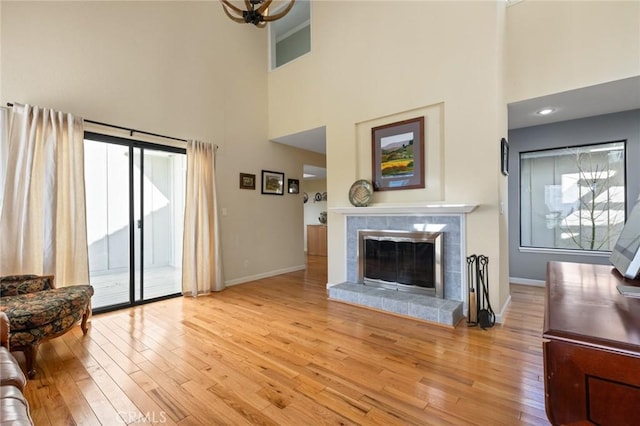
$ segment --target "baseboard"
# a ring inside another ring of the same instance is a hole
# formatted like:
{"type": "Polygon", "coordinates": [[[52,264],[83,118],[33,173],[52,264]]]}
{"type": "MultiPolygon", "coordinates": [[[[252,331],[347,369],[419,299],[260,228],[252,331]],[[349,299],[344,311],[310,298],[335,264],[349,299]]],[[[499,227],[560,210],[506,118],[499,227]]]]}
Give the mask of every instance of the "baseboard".
{"type": "Polygon", "coordinates": [[[496,323],[502,323],[504,315],[507,309],[510,304],[511,300],[511,295],[509,295],[502,308],[500,313],[498,314],[496,314],[496,323]]]}
{"type": "Polygon", "coordinates": [[[533,286],[544,287],[545,285],[545,281],[543,280],[536,280],[523,278],[513,277],[509,277],[509,282],[512,284],[526,285],[533,286]]]}
{"type": "Polygon", "coordinates": [[[292,272],[306,269],[306,265],[299,265],[295,266],[278,270],[271,271],[259,274],[239,278],[227,281],[225,281],[225,286],[232,286],[253,281],[292,272]]]}

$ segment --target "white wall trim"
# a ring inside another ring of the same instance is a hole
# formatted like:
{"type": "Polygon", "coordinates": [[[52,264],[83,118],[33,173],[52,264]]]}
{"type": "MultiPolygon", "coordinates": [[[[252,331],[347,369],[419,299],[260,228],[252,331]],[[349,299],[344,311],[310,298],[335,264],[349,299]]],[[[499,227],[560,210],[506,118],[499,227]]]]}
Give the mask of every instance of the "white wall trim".
{"type": "Polygon", "coordinates": [[[278,270],[271,271],[259,274],[239,278],[227,281],[225,281],[225,286],[233,286],[239,284],[245,283],[275,276],[283,274],[297,271],[306,269],[306,265],[300,265],[278,270]]]}
{"type": "Polygon", "coordinates": [[[517,249],[522,253],[533,253],[544,254],[557,255],[580,256],[589,256],[605,258],[609,258],[611,255],[611,251],[590,251],[586,250],[564,249],[543,248],[527,247],[523,247],[521,246],[517,249]]]}
{"type": "Polygon", "coordinates": [[[505,0],[507,4],[506,3],[506,7],[510,7],[515,5],[525,0],[505,0]]]}
{"type": "Polygon", "coordinates": [[[509,277],[509,282],[512,284],[526,285],[530,286],[545,287],[545,281],[543,280],[539,280],[523,278],[515,277],[509,277]]]}
{"type": "Polygon", "coordinates": [[[498,314],[496,314],[496,323],[503,323],[503,318],[508,307],[509,307],[511,300],[511,295],[509,295],[507,299],[502,308],[501,312],[498,314]]]}

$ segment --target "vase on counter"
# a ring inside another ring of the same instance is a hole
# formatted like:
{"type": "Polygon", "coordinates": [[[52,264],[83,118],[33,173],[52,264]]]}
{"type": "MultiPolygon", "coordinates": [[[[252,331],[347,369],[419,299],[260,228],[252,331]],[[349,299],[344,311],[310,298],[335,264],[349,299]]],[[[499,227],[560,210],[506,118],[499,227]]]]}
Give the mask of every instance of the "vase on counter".
{"type": "Polygon", "coordinates": [[[321,213],[320,211],[320,215],[318,219],[321,224],[326,224],[327,222],[327,213],[326,211],[322,211],[321,213]]]}

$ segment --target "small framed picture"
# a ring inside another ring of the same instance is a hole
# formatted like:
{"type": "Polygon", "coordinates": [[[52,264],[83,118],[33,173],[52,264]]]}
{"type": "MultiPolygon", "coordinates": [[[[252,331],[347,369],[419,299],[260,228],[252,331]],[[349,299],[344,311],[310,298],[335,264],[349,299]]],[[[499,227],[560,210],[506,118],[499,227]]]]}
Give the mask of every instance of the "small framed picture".
{"type": "Polygon", "coordinates": [[[255,190],[255,174],[240,173],[239,188],[242,189],[246,189],[255,190]]]}
{"type": "Polygon", "coordinates": [[[508,176],[509,172],[509,146],[508,142],[505,138],[501,138],[501,171],[503,175],[508,176]]]}
{"type": "Polygon", "coordinates": [[[261,194],[284,195],[284,180],[285,176],[284,173],[264,170],[262,170],[262,187],[261,194]]]}
{"type": "Polygon", "coordinates": [[[288,179],[288,193],[293,194],[298,194],[299,192],[299,180],[297,179],[288,179]]]}

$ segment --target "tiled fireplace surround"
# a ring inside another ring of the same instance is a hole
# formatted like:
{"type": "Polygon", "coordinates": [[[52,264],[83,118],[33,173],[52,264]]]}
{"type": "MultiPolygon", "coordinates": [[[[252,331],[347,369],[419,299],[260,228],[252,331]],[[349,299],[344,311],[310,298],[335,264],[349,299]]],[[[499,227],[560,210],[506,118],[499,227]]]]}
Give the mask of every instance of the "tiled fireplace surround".
{"type": "Polygon", "coordinates": [[[421,209],[416,210],[434,210],[438,213],[409,213],[404,208],[402,213],[396,213],[389,209],[373,209],[369,208],[351,209],[334,209],[335,212],[344,214],[346,221],[346,282],[329,287],[329,298],[336,300],[368,307],[451,326],[455,326],[463,317],[463,307],[466,301],[465,288],[465,268],[466,262],[464,238],[466,222],[466,214],[473,210],[475,206],[459,205],[453,208],[421,209]],[[358,283],[358,260],[357,255],[358,229],[381,230],[422,231],[429,225],[445,225],[443,232],[444,299],[424,295],[379,288],[358,283]],[[449,210],[454,213],[440,213],[449,210]]]}

